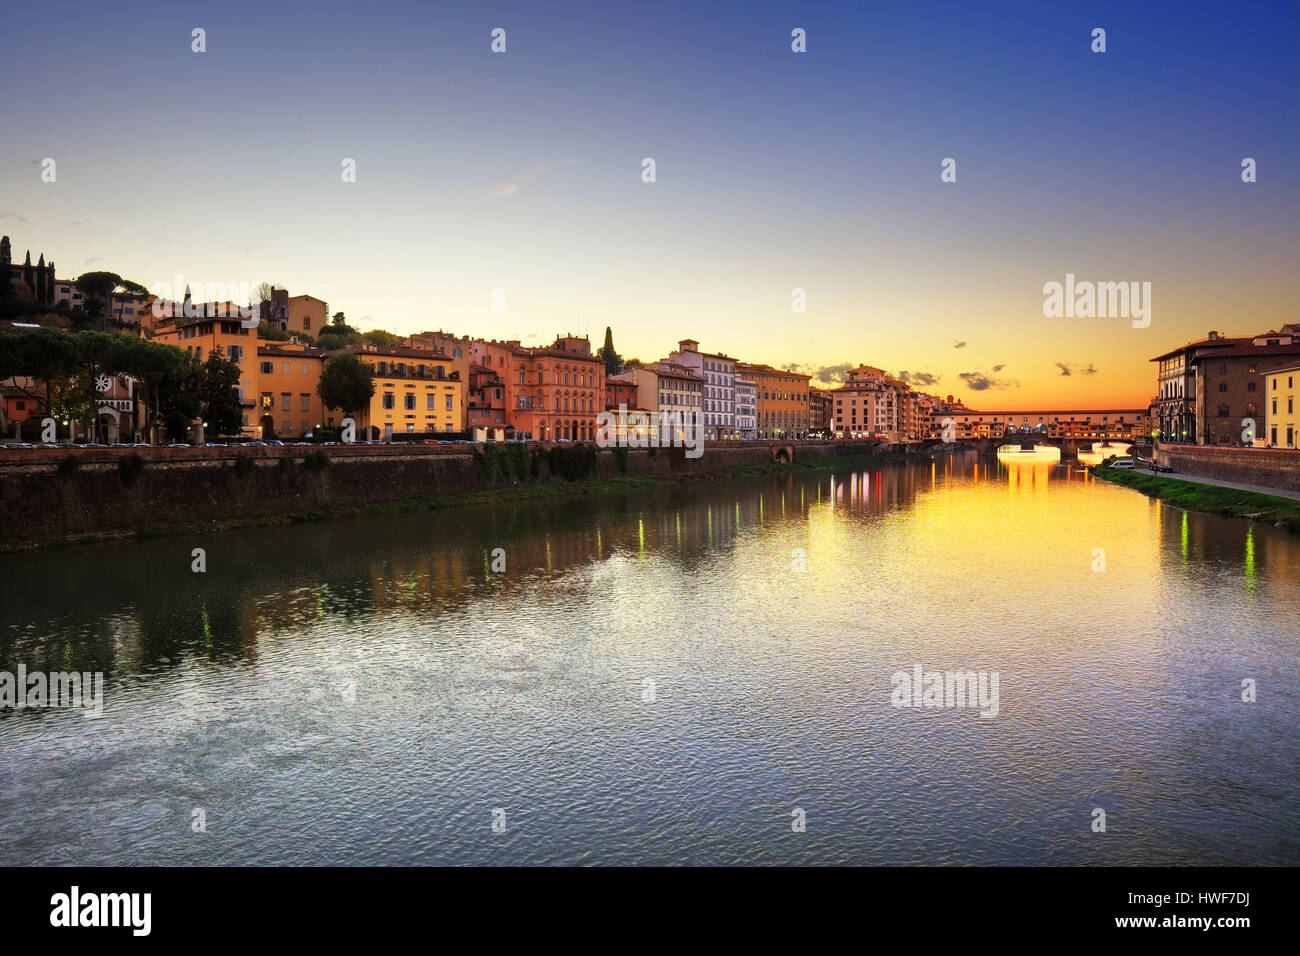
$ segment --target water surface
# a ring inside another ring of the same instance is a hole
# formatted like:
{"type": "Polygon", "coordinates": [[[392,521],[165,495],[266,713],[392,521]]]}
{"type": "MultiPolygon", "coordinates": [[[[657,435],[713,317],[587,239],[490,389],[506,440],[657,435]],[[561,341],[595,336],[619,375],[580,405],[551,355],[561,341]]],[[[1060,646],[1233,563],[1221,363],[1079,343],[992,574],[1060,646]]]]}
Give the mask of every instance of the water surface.
{"type": "Polygon", "coordinates": [[[0,862],[7,864],[567,863],[1209,864],[1300,863],[1299,539],[1268,526],[1187,513],[1095,479],[1049,454],[1008,454],[994,462],[962,457],[879,469],[673,485],[605,495],[0,556],[6,595],[0,618],[0,669],[104,670],[107,702],[99,720],[70,711],[0,711],[0,862]],[[998,717],[967,709],[891,707],[891,676],[920,664],[926,669],[998,672],[998,717]],[[206,549],[207,572],[190,571],[194,547],[206,549]],[[1241,702],[1242,679],[1256,680],[1258,701],[1241,702]],[[1107,833],[1090,831],[1094,808],[1106,810],[1107,833]],[[806,815],[806,833],[791,832],[796,807],[806,815]],[[206,815],[206,833],[191,829],[196,807],[206,815]],[[504,810],[505,832],[493,833],[493,811],[504,810]]]}

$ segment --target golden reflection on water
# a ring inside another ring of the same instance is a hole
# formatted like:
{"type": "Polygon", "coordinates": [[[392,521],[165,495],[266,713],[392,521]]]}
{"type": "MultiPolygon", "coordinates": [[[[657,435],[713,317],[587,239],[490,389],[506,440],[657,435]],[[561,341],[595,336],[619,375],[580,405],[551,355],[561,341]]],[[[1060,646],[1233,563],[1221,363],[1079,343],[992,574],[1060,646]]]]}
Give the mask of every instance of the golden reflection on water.
{"type": "Polygon", "coordinates": [[[1054,449],[1001,455],[994,461],[952,454],[914,465],[825,474],[794,472],[782,477],[677,484],[615,494],[233,532],[200,540],[152,539],[0,558],[18,601],[9,605],[0,638],[0,659],[63,660],[100,663],[168,661],[192,644],[212,656],[253,656],[267,635],[365,615],[422,621],[487,601],[518,601],[539,582],[575,581],[564,599],[582,603],[593,571],[627,553],[639,556],[640,578],[619,577],[618,606],[643,609],[699,574],[720,575],[736,592],[729,606],[781,600],[792,613],[857,592],[912,604],[920,619],[987,601],[996,593],[1047,595],[1066,587],[1073,600],[1144,615],[1161,581],[1208,561],[1237,569],[1240,594],[1296,607],[1296,590],[1280,583],[1300,579],[1300,542],[1277,528],[1186,512],[1091,477],[1079,462],[1061,462],[1054,449]],[[193,545],[208,547],[209,573],[191,575],[186,557],[193,545]],[[492,573],[489,553],[499,546],[509,555],[505,573],[492,573]],[[789,571],[792,548],[807,550],[807,572],[789,571]],[[1096,548],[1106,552],[1106,574],[1089,572],[1096,548]]]}

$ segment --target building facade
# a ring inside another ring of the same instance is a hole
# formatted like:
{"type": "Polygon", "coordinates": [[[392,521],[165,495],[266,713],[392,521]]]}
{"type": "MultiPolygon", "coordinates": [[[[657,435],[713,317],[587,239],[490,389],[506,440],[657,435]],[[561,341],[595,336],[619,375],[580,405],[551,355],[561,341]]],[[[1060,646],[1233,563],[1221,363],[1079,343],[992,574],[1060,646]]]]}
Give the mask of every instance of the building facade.
{"type": "Polygon", "coordinates": [[[737,374],[734,380],[735,412],[736,435],[741,440],[756,440],[758,433],[758,383],[737,374]]]}
{"type": "Polygon", "coordinates": [[[679,347],[669,355],[667,361],[690,369],[700,377],[703,383],[702,407],[705,440],[735,439],[738,435],[735,418],[735,381],[737,364],[736,360],[721,354],[699,352],[698,341],[686,339],[679,342],[679,347]]]}
{"type": "Polygon", "coordinates": [[[1300,406],[1297,402],[1300,392],[1296,382],[1300,382],[1300,364],[1295,364],[1263,374],[1265,399],[1268,409],[1266,425],[1258,437],[1271,447],[1294,449],[1300,446],[1300,406]]]}
{"type": "Polygon", "coordinates": [[[358,423],[358,438],[392,440],[395,435],[463,431],[466,386],[452,366],[450,356],[432,350],[367,344],[349,348],[359,359],[372,367],[375,387],[369,408],[361,413],[358,423]]]}
{"type": "Polygon", "coordinates": [[[768,365],[737,363],[737,373],[756,384],[756,430],[758,439],[802,439],[807,437],[810,429],[810,406],[809,391],[810,375],[775,369],[768,365]]]}

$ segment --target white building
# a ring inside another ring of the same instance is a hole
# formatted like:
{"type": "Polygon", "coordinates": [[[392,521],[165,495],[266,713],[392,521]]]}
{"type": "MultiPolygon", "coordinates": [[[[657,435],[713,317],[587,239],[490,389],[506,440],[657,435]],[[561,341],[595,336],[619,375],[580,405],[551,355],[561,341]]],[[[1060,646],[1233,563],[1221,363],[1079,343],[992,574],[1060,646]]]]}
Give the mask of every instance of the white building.
{"type": "Polygon", "coordinates": [[[745,379],[737,375],[734,380],[735,412],[735,425],[737,436],[742,440],[757,440],[757,415],[758,387],[757,382],[745,379]]]}
{"type": "Polygon", "coordinates": [[[737,437],[735,402],[735,390],[736,360],[724,355],[700,352],[696,340],[681,340],[678,349],[668,355],[668,361],[693,370],[703,381],[704,390],[702,398],[705,440],[715,440],[737,437]]]}

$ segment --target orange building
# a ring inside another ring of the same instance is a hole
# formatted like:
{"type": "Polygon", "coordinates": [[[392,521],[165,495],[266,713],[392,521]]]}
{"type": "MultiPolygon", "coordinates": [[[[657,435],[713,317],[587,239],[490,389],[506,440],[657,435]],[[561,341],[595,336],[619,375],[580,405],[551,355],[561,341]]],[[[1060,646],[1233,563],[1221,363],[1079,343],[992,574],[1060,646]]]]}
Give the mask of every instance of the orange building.
{"type": "Polygon", "coordinates": [[[503,429],[507,426],[506,405],[506,394],[504,378],[494,369],[472,363],[469,367],[469,383],[467,409],[468,423],[468,430],[472,431],[477,428],[496,429],[503,429]]]}
{"type": "Polygon", "coordinates": [[[326,355],[325,351],[292,341],[264,343],[258,345],[257,384],[256,433],[259,438],[301,437],[313,434],[318,425],[334,423],[327,413],[317,391],[326,355]]]}
{"type": "Polygon", "coordinates": [[[518,434],[540,441],[594,441],[596,430],[595,416],[604,410],[605,396],[604,361],[591,354],[589,339],[563,336],[551,348],[533,349],[518,347],[511,349],[507,362],[507,415],[518,434]]]}
{"type": "Polygon", "coordinates": [[[622,381],[611,378],[606,378],[605,387],[605,409],[616,409],[622,406],[632,409],[637,407],[638,388],[636,382],[622,381]]]}
{"type": "Polygon", "coordinates": [[[144,329],[144,334],[151,340],[180,347],[201,362],[218,349],[240,368],[239,396],[244,411],[242,437],[259,437],[258,426],[254,417],[258,407],[257,396],[259,392],[256,355],[260,344],[257,327],[245,327],[239,313],[240,307],[229,303],[209,303],[196,308],[201,314],[193,318],[185,317],[181,306],[169,311],[173,318],[155,318],[153,326],[144,329]]]}
{"type": "Polygon", "coordinates": [[[757,438],[762,439],[802,439],[809,435],[811,421],[809,375],[779,370],[767,365],[736,363],[736,374],[757,384],[757,438]]]}

